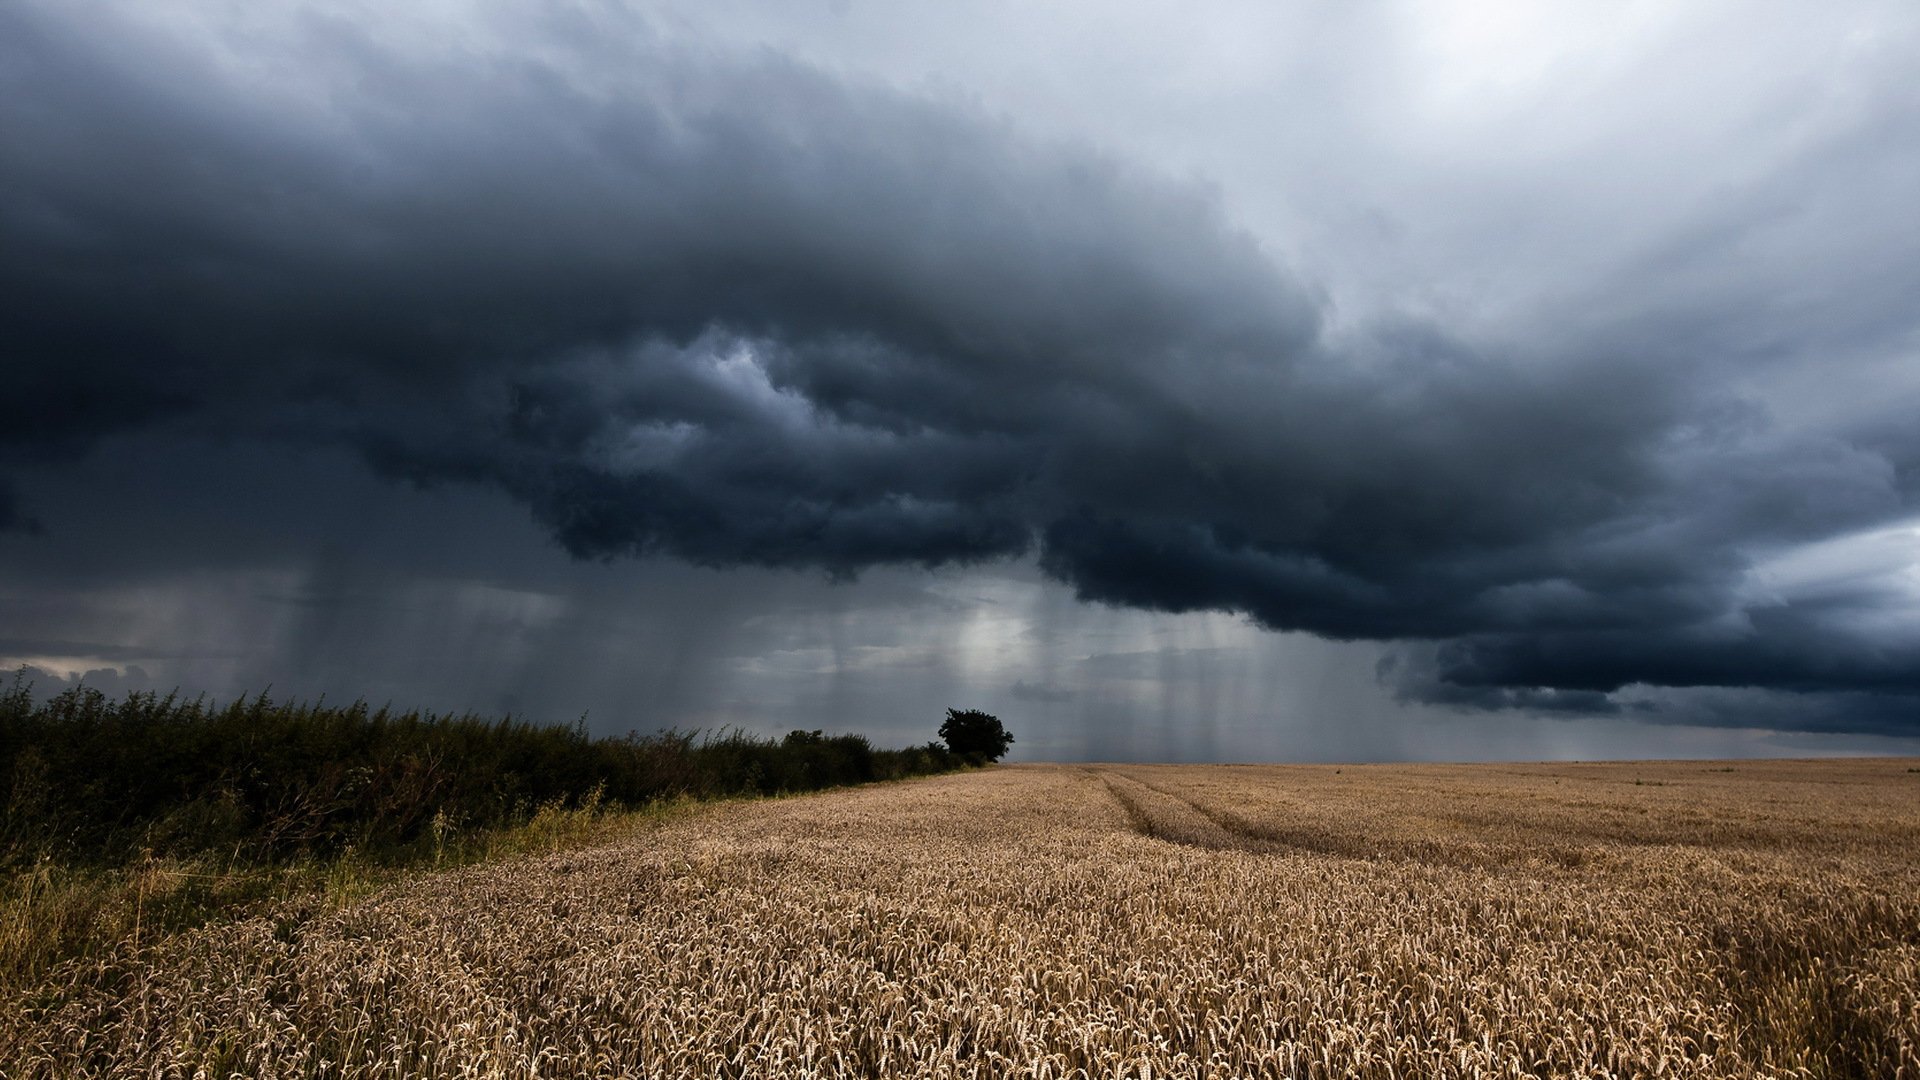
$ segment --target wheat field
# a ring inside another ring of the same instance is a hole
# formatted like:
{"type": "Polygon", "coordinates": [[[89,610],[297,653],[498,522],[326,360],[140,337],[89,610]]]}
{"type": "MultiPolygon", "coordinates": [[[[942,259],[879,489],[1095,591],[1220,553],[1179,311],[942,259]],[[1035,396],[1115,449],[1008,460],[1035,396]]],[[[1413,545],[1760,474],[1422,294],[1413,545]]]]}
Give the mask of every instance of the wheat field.
{"type": "Polygon", "coordinates": [[[586,850],[421,876],[338,910],[293,910],[177,935],[111,962],[69,966],[23,1000],[0,1007],[0,1073],[7,1076],[970,1077],[1920,1076],[1920,772],[1912,761],[1471,766],[1020,766],[787,799],[717,805],[586,850]]]}

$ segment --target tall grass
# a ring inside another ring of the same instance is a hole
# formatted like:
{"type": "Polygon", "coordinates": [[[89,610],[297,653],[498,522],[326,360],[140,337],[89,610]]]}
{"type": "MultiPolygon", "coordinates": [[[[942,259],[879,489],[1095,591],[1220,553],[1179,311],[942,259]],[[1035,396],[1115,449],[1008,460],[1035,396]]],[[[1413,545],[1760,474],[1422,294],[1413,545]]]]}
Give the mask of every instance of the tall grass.
{"type": "Polygon", "coordinates": [[[81,686],[37,705],[23,672],[0,694],[0,989],[29,984],[60,961],[119,948],[221,915],[299,897],[337,898],[391,878],[397,869],[425,864],[449,865],[577,843],[620,826],[637,811],[698,799],[797,792],[955,769],[963,762],[937,743],[898,751],[875,748],[863,736],[801,731],[771,739],[737,731],[591,737],[582,726],[548,726],[516,719],[275,701],[263,694],[218,706],[204,699],[141,692],[118,700],[81,686]]]}

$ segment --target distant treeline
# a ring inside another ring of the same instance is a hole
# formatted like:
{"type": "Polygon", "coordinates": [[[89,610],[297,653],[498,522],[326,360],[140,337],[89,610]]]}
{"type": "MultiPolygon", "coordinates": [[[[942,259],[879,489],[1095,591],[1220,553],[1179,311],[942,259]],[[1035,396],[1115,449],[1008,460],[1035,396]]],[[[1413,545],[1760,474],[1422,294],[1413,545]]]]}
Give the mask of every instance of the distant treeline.
{"type": "Polygon", "coordinates": [[[449,835],[514,826],[544,809],[636,807],[671,798],[786,793],[953,770],[966,763],[937,742],[903,750],[877,749],[863,737],[798,730],[776,739],[735,732],[704,736],[678,732],[593,739],[584,728],[346,705],[281,703],[262,695],[219,706],[175,695],[135,694],[117,700],[81,686],[36,706],[25,678],[17,677],[0,694],[0,869],[45,857],[111,863],[142,855],[211,855],[256,862],[354,851],[403,859],[429,851],[449,835]]]}

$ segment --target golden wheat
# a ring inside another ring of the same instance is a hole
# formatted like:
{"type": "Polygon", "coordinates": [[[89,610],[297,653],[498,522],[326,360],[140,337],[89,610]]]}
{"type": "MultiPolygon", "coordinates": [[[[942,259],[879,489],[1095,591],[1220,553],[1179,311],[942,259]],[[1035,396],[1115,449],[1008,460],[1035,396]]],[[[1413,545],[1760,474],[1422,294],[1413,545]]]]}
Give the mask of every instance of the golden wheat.
{"type": "Polygon", "coordinates": [[[1018,767],[803,798],[720,806],[594,849],[425,876],[334,912],[261,918],[174,936],[114,962],[72,966],[0,1015],[0,1071],[10,1076],[1255,1076],[1920,1076],[1920,778],[1902,762],[1430,767],[1018,767]]]}

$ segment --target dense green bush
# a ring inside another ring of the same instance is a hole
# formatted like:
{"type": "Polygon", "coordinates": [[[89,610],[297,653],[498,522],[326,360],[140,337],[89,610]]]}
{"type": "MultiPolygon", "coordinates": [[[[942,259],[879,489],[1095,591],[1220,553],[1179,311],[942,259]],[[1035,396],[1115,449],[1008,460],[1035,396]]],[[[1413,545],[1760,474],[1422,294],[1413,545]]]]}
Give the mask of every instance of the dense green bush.
{"type": "Polygon", "coordinates": [[[280,703],[261,696],[217,706],[202,700],[144,693],[113,700],[90,688],[74,688],[37,707],[23,675],[0,693],[0,869],[43,857],[121,861],[145,851],[171,856],[215,851],[250,861],[344,851],[407,853],[435,843],[436,834],[514,824],[544,806],[641,805],[664,798],[793,792],[951,770],[963,762],[938,744],[896,751],[876,749],[863,737],[798,730],[778,740],[734,732],[707,737],[680,732],[595,739],[581,727],[537,725],[518,720],[371,709],[361,702],[344,706],[280,703]]]}

